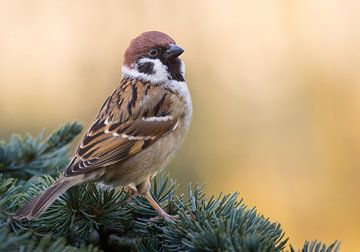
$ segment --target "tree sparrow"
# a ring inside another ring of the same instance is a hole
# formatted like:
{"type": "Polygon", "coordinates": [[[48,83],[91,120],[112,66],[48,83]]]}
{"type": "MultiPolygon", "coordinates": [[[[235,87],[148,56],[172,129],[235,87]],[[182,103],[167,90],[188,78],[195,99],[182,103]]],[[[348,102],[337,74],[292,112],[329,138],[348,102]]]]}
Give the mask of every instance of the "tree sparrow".
{"type": "Polygon", "coordinates": [[[14,219],[32,219],[40,215],[54,202],[56,198],[75,185],[90,181],[97,181],[116,186],[126,186],[132,191],[143,195],[162,218],[171,219],[170,215],[165,212],[152,197],[150,193],[150,179],[167,166],[179,148],[189,128],[192,116],[192,103],[189,91],[184,78],[185,71],[184,62],[178,57],[184,52],[171,37],[164,33],[156,31],[150,31],[143,33],[131,41],[125,53],[122,71],[123,76],[120,83],[112,94],[107,98],[94,122],[82,140],[69,164],[58,180],[29,203],[16,212],[14,219]]]}

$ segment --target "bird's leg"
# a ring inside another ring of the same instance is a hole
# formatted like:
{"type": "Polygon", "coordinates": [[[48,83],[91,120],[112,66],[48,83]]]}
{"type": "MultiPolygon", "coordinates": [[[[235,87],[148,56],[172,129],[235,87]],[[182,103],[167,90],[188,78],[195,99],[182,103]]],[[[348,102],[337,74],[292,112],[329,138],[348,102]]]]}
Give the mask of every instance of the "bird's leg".
{"type": "Polygon", "coordinates": [[[138,191],[135,185],[134,184],[130,184],[126,186],[128,190],[129,195],[130,195],[128,199],[127,198],[126,202],[129,203],[132,201],[133,197],[137,195],[138,193],[138,191]]]}
{"type": "Polygon", "coordinates": [[[146,192],[144,196],[153,208],[156,210],[160,217],[164,218],[165,220],[170,221],[174,220],[176,217],[169,214],[164,210],[161,207],[153,198],[151,195],[150,191],[146,192]]]}
{"type": "Polygon", "coordinates": [[[137,188],[134,184],[130,184],[126,186],[128,190],[128,193],[133,196],[137,194],[138,194],[138,192],[137,188]]]}
{"type": "Polygon", "coordinates": [[[146,181],[137,186],[138,193],[142,194],[149,203],[157,212],[160,217],[168,221],[171,221],[175,219],[176,217],[169,214],[164,210],[161,207],[154,199],[151,194],[150,191],[151,186],[150,181],[148,178],[146,181]]]}

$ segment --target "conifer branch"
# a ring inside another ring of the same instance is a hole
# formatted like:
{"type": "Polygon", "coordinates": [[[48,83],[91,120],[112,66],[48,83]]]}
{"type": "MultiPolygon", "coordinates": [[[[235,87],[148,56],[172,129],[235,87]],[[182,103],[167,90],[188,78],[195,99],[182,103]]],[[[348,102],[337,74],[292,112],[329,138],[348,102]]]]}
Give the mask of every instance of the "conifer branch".
{"type": "Polygon", "coordinates": [[[255,208],[248,208],[239,197],[238,193],[207,196],[201,185],[189,186],[187,196],[176,194],[177,184],[167,175],[160,173],[152,183],[152,193],[156,201],[169,213],[178,217],[175,221],[171,222],[156,218],[157,213],[143,197],[130,195],[125,189],[106,187],[92,182],[73,187],[57,199],[41,217],[32,221],[14,221],[11,215],[21,206],[56,181],[56,172],[68,162],[68,144],[83,129],[78,123],[66,124],[44,140],[43,133],[35,138],[29,135],[22,137],[13,134],[8,143],[0,143],[0,251],[101,251],[226,251],[279,251],[330,252],[339,250],[339,243],[335,242],[329,246],[316,242],[306,242],[301,250],[296,250],[289,245],[281,226],[258,214],[255,208]]]}
{"type": "Polygon", "coordinates": [[[66,124],[54,132],[45,140],[43,130],[37,137],[33,137],[29,134],[26,134],[24,138],[16,134],[11,135],[8,143],[0,142],[0,173],[1,173],[8,177],[15,177],[19,179],[29,180],[33,176],[40,176],[44,174],[56,174],[58,169],[62,169],[68,162],[68,158],[67,154],[69,149],[68,144],[82,131],[82,126],[77,122],[66,124]]]}

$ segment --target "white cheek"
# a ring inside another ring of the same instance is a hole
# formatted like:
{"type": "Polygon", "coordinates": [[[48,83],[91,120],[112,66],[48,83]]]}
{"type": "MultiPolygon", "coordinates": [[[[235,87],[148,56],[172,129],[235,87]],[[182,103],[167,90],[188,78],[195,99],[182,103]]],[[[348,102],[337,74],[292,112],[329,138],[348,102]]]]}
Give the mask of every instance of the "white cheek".
{"type": "Polygon", "coordinates": [[[166,77],[166,80],[170,77],[168,71],[168,67],[162,63],[159,59],[150,59],[144,58],[139,61],[139,63],[144,63],[149,62],[153,63],[153,73],[152,75],[158,78],[166,77]]]}
{"type": "Polygon", "coordinates": [[[153,72],[152,74],[148,74],[144,73],[138,71],[136,62],[135,65],[131,69],[126,66],[123,66],[122,70],[124,77],[128,76],[134,78],[142,80],[147,81],[154,84],[158,84],[166,82],[170,77],[167,66],[162,63],[159,59],[154,59],[144,58],[139,60],[139,63],[143,63],[150,62],[153,64],[153,72]]]}

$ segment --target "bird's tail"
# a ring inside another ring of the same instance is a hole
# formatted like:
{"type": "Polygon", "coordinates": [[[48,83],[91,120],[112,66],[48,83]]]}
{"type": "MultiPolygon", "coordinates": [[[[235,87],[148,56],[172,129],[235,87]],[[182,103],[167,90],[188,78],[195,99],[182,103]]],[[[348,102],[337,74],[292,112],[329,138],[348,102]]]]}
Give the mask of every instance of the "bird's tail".
{"type": "Polygon", "coordinates": [[[81,177],[62,177],[51,186],[41,193],[31,201],[17,211],[13,218],[18,220],[25,219],[25,218],[29,220],[33,219],[37,217],[43,213],[55,200],[67,190],[73,186],[82,182],[81,177]]]}

